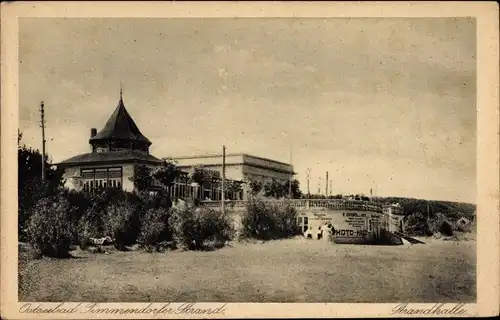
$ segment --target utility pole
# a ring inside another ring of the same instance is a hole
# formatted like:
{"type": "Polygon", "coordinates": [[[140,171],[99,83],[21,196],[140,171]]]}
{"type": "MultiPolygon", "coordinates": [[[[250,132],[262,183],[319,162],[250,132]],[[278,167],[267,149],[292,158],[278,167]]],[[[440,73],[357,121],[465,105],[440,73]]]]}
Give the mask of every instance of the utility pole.
{"type": "MultiPolygon", "coordinates": [[[[293,176],[293,172],[290,173],[290,174],[288,190],[288,198],[290,199],[292,198],[291,193],[291,189],[293,176]]],[[[290,147],[290,165],[292,165],[292,147],[290,147]]]]}
{"type": "Polygon", "coordinates": [[[325,187],[325,195],[328,199],[328,182],[329,184],[328,175],[328,171],[326,171],[325,187]]]}
{"type": "Polygon", "coordinates": [[[222,166],[222,182],[221,186],[222,190],[222,195],[221,197],[222,201],[221,210],[222,208],[222,213],[225,213],[225,161],[226,149],[225,145],[223,145],[222,166]]]}
{"type": "Polygon", "coordinates": [[[307,168],[306,172],[307,188],[307,194],[309,200],[310,197],[310,178],[311,168],[307,168]]]}
{"type": "Polygon", "coordinates": [[[42,182],[45,182],[46,178],[45,158],[45,142],[46,144],[45,135],[45,123],[44,106],[44,102],[42,101],[40,106],[41,122],[40,126],[42,129],[42,182]]]}
{"type": "Polygon", "coordinates": [[[330,180],[329,183],[329,190],[330,194],[328,195],[332,196],[332,180],[330,180]]]}

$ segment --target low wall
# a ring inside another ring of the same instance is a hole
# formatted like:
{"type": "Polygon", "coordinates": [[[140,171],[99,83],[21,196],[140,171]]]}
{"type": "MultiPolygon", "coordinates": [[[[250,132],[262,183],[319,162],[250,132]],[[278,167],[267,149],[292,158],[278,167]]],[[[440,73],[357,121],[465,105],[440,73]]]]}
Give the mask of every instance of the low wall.
{"type": "MultiPolygon", "coordinates": [[[[346,210],[367,211],[371,212],[382,213],[382,205],[373,202],[352,200],[334,199],[294,199],[284,200],[278,199],[280,200],[263,200],[266,202],[277,204],[283,204],[288,203],[300,211],[307,210],[321,211],[336,210],[346,210]]],[[[238,209],[245,208],[247,201],[245,200],[228,200],[223,203],[226,209],[238,209]]],[[[222,205],[222,201],[213,201],[201,201],[201,205],[212,208],[220,208],[222,205]]]]}
{"type": "MultiPolygon", "coordinates": [[[[317,234],[321,233],[324,237],[329,236],[320,230],[325,226],[331,225],[331,239],[336,243],[365,244],[370,244],[385,237],[389,227],[389,218],[387,213],[383,213],[381,205],[371,202],[333,199],[294,199],[292,200],[265,200],[265,202],[275,203],[287,203],[293,206],[298,212],[298,219],[297,223],[302,234],[308,230],[313,238],[317,238],[317,234]]],[[[238,217],[245,208],[247,201],[242,200],[240,201],[227,201],[224,203],[225,209],[232,213],[235,217],[235,223],[241,226],[241,221],[238,217]]],[[[220,208],[222,203],[219,201],[204,201],[200,204],[204,206],[214,208],[220,208]]],[[[392,242],[397,242],[395,237],[392,242]]]]}
{"type": "Polygon", "coordinates": [[[381,220],[382,213],[365,211],[347,210],[329,210],[321,213],[310,211],[300,213],[298,217],[298,224],[302,232],[317,233],[321,232],[322,226],[331,225],[331,236],[334,243],[350,243],[354,244],[371,243],[373,239],[379,236],[382,229],[381,220]]]}

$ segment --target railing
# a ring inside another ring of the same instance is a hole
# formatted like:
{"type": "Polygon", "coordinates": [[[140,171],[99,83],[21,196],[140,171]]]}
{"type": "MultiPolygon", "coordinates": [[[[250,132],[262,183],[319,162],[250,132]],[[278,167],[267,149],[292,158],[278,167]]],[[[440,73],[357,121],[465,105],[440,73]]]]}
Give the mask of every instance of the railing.
{"type": "MultiPolygon", "coordinates": [[[[351,200],[335,199],[302,199],[280,200],[265,200],[263,201],[272,204],[284,205],[288,203],[292,206],[298,209],[303,209],[318,208],[338,210],[356,210],[361,211],[382,212],[382,206],[372,202],[351,200]]],[[[228,200],[224,202],[224,207],[229,209],[233,208],[245,208],[247,201],[245,200],[228,200]]],[[[217,208],[221,207],[221,201],[202,201],[201,205],[211,208],[217,208]]]]}

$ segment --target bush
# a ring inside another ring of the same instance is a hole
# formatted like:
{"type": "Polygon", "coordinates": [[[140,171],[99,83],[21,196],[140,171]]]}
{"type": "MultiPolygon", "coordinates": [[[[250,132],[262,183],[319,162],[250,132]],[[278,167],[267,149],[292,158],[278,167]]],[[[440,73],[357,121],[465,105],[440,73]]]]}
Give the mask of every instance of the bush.
{"type": "Polygon", "coordinates": [[[462,225],[457,223],[455,225],[455,230],[461,232],[469,233],[474,231],[474,227],[473,223],[469,222],[470,223],[462,225]]]}
{"type": "Polygon", "coordinates": [[[209,242],[216,246],[222,245],[227,241],[231,239],[234,234],[233,222],[229,216],[219,211],[205,208],[196,208],[192,203],[185,206],[172,208],[169,223],[172,228],[174,241],[182,248],[190,250],[198,250],[207,248],[209,242]]]}
{"type": "Polygon", "coordinates": [[[105,214],[103,218],[103,225],[105,234],[110,236],[113,238],[116,249],[124,251],[126,245],[130,245],[134,243],[137,235],[134,231],[134,227],[137,228],[137,224],[134,221],[135,208],[127,201],[121,201],[115,204],[113,203],[108,205],[105,210],[105,214]]]}
{"type": "Polygon", "coordinates": [[[87,211],[92,207],[92,203],[88,197],[85,193],[72,190],[63,189],[59,195],[64,198],[70,203],[71,209],[68,214],[68,218],[75,227],[73,228],[72,243],[80,243],[80,221],[87,211]]]}
{"type": "Polygon", "coordinates": [[[138,241],[142,248],[149,252],[161,250],[161,245],[163,242],[171,240],[171,231],[168,225],[169,211],[163,208],[158,208],[156,209],[151,209],[147,210],[145,214],[141,220],[141,226],[138,241]]]}
{"type": "Polygon", "coordinates": [[[69,257],[72,236],[74,233],[74,226],[68,217],[71,209],[70,203],[62,196],[51,198],[45,198],[38,201],[35,206],[33,212],[28,221],[27,232],[27,237],[30,244],[40,253],[47,256],[56,257],[69,257]]]}
{"type": "Polygon", "coordinates": [[[445,236],[452,236],[453,234],[453,225],[444,214],[440,213],[436,213],[432,219],[430,219],[429,223],[429,227],[432,234],[436,234],[439,233],[445,236]]]}
{"type": "Polygon", "coordinates": [[[299,234],[299,231],[297,225],[297,212],[288,201],[272,202],[267,202],[259,196],[248,200],[246,210],[242,218],[242,236],[250,238],[255,238],[261,240],[266,240],[289,237],[299,234]]]}
{"type": "MultiPolygon", "coordinates": [[[[84,203],[83,207],[87,209],[81,214],[78,222],[77,237],[80,246],[84,251],[91,243],[90,238],[101,238],[108,236],[114,239],[115,247],[119,250],[125,250],[125,246],[134,244],[140,235],[141,231],[141,224],[150,220],[146,218],[141,219],[142,213],[151,210],[159,210],[168,211],[171,205],[170,200],[159,195],[139,194],[130,193],[119,189],[104,189],[101,193],[87,194],[69,194],[74,201],[84,203]]],[[[146,229],[142,228],[145,232],[143,236],[147,237],[146,233],[146,229]]]]}
{"type": "Polygon", "coordinates": [[[419,236],[429,236],[433,234],[432,230],[428,223],[427,218],[422,214],[418,212],[405,217],[406,220],[405,225],[405,231],[408,235],[419,236]]]}
{"type": "Polygon", "coordinates": [[[446,221],[442,221],[439,226],[439,232],[442,234],[446,236],[452,236],[453,234],[453,229],[452,225],[448,222],[446,221]]]}
{"type": "Polygon", "coordinates": [[[104,211],[98,211],[97,206],[92,206],[91,208],[87,209],[79,221],[77,229],[78,237],[78,242],[82,250],[86,250],[92,243],[89,238],[102,238],[104,235],[103,221],[104,211]]]}

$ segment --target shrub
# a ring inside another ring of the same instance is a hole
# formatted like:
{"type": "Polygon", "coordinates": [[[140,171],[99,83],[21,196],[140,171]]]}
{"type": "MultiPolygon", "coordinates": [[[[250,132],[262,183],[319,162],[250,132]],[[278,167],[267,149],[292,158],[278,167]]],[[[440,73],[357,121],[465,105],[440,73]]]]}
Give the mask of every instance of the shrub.
{"type": "Polygon", "coordinates": [[[405,232],[410,235],[419,236],[429,236],[433,234],[431,229],[426,218],[423,214],[417,212],[406,217],[405,228],[405,232]]]}
{"type": "Polygon", "coordinates": [[[169,211],[163,208],[158,208],[156,209],[151,209],[147,210],[145,214],[141,220],[141,226],[139,235],[138,240],[139,244],[148,252],[156,251],[160,251],[161,246],[162,242],[171,240],[171,231],[168,225],[169,211]]]}
{"type": "Polygon", "coordinates": [[[72,190],[63,189],[59,195],[64,198],[70,203],[71,209],[68,214],[68,218],[74,227],[73,232],[71,239],[72,243],[79,243],[80,237],[80,229],[79,225],[82,218],[92,205],[90,199],[85,193],[72,190]]]}
{"type": "Polygon", "coordinates": [[[438,212],[434,216],[429,222],[429,227],[432,234],[436,234],[439,233],[446,236],[452,236],[453,234],[453,225],[444,214],[438,212]]]}
{"type": "Polygon", "coordinates": [[[53,257],[69,257],[71,238],[74,233],[74,226],[68,217],[71,207],[69,202],[62,196],[51,198],[45,198],[38,201],[35,206],[33,212],[28,221],[27,236],[29,243],[41,254],[53,257]]]}
{"type": "Polygon", "coordinates": [[[455,224],[455,230],[461,232],[472,232],[474,228],[472,227],[474,227],[473,223],[470,222],[463,225],[462,225],[458,223],[455,224]]]}
{"type": "Polygon", "coordinates": [[[135,243],[136,232],[134,232],[134,225],[137,229],[137,224],[134,223],[135,208],[127,201],[121,201],[115,204],[113,203],[108,205],[105,210],[105,214],[103,218],[103,223],[105,234],[110,236],[113,238],[116,249],[121,250],[125,250],[125,246],[135,243]]]}
{"type": "Polygon", "coordinates": [[[103,220],[104,212],[98,210],[97,206],[93,206],[87,209],[80,219],[78,225],[77,229],[78,237],[78,242],[82,250],[87,249],[92,243],[89,238],[100,238],[104,236],[103,220]]]}
{"type": "Polygon", "coordinates": [[[273,230],[276,229],[275,225],[275,221],[272,213],[270,208],[260,198],[256,197],[248,200],[245,211],[242,217],[242,228],[243,226],[242,234],[244,237],[260,239],[270,239],[273,230]]]}
{"type": "Polygon", "coordinates": [[[450,223],[446,221],[442,221],[440,224],[439,228],[439,232],[444,235],[447,236],[452,236],[453,234],[453,228],[451,224],[450,223]]]}
{"type": "Polygon", "coordinates": [[[174,240],[179,246],[189,250],[198,250],[207,248],[208,242],[212,242],[215,245],[222,245],[227,241],[231,239],[234,233],[233,223],[230,216],[219,211],[205,208],[197,208],[191,204],[187,204],[189,205],[172,208],[169,223],[172,227],[174,240]]]}
{"type": "Polygon", "coordinates": [[[246,210],[242,217],[242,236],[250,238],[255,238],[261,240],[265,240],[289,237],[298,234],[299,232],[297,225],[297,213],[289,201],[271,202],[267,202],[263,199],[259,197],[248,199],[246,210]]]}
{"type": "Polygon", "coordinates": [[[277,233],[282,237],[288,237],[300,234],[299,229],[297,223],[297,213],[296,209],[292,206],[291,202],[285,199],[284,203],[278,206],[280,207],[273,211],[278,213],[277,219],[279,228],[277,233]]]}

